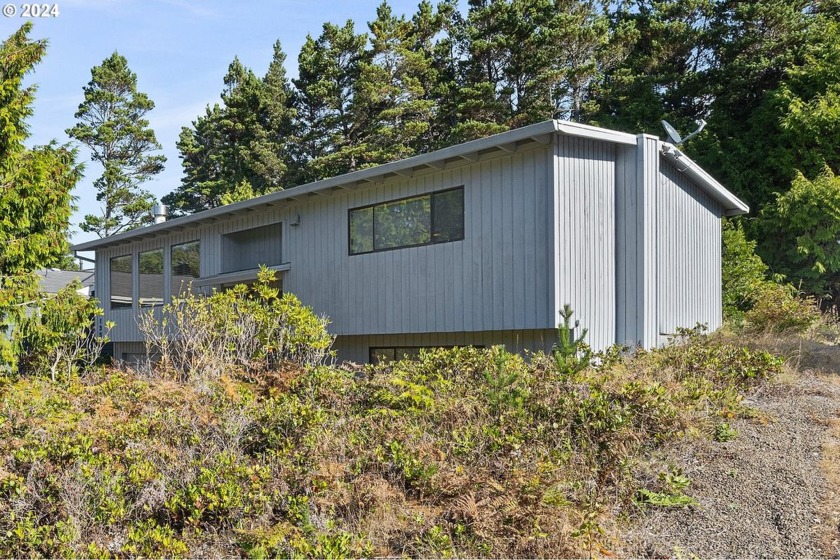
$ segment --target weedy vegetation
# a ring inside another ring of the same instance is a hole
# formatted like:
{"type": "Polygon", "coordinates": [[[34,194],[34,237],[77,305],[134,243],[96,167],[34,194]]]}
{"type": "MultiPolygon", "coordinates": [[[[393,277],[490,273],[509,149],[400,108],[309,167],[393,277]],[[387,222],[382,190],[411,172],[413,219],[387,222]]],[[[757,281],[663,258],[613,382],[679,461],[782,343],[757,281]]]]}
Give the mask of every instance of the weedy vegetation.
{"type": "MultiPolygon", "coordinates": [[[[693,330],[683,331],[673,346],[649,352],[615,348],[585,360],[582,335],[561,337],[568,348],[522,358],[500,347],[439,349],[422,352],[419,359],[372,366],[330,366],[325,322],[297,302],[270,290],[265,276],[256,287],[172,305],[156,326],[150,319],[145,328],[184,328],[186,319],[224,339],[212,369],[188,335],[167,346],[157,338],[160,361],[141,372],[113,367],[91,367],[52,379],[47,364],[38,372],[0,377],[0,557],[156,557],[219,556],[331,558],[373,556],[495,557],[506,556],[551,557],[605,554],[616,547],[615,536],[622,520],[653,507],[691,507],[691,482],[675,467],[653,478],[639,476],[651,452],[680,437],[725,438],[737,437],[727,422],[753,413],[742,402],[745,393],[782,372],[783,359],[693,330]],[[261,344],[237,347],[245,325],[261,344]]],[[[570,327],[571,309],[560,329],[570,327]]]]}

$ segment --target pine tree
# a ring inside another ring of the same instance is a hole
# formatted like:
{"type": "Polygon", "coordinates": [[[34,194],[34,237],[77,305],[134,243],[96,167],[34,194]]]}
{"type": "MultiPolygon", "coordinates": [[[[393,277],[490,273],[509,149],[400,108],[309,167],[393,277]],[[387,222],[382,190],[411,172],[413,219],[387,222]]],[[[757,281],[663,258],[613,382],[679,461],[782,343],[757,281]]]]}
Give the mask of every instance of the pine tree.
{"type": "MultiPolygon", "coordinates": [[[[799,167],[795,156],[796,148],[786,135],[782,123],[788,115],[789,106],[783,96],[776,95],[793,67],[803,67],[805,47],[817,37],[809,37],[809,30],[814,21],[814,1],[760,0],[745,3],[728,0],[718,4],[710,30],[714,47],[714,59],[707,76],[711,97],[708,133],[695,140],[695,154],[699,162],[719,180],[750,205],[753,214],[774,200],[774,192],[787,191],[799,167]]],[[[819,172],[821,165],[811,166],[809,171],[819,172]]],[[[754,228],[748,227],[748,232],[755,237],[754,228]]]]}
{"type": "Polygon", "coordinates": [[[296,87],[295,98],[299,129],[299,141],[295,154],[296,177],[299,184],[329,177],[357,169],[367,148],[361,145],[361,133],[364,126],[356,120],[364,115],[354,114],[351,106],[356,90],[362,64],[366,56],[365,49],[368,37],[364,34],[356,34],[353,22],[348,20],[342,28],[331,23],[324,24],[321,35],[315,39],[308,35],[298,58],[298,79],[292,81],[296,87]]]}
{"type": "Polygon", "coordinates": [[[162,155],[150,155],[161,147],[144,116],[154,108],[154,102],[145,94],[137,91],[137,76],[129,70],[126,58],[116,52],[91,70],[92,79],[84,88],[84,99],[75,115],[79,123],[65,132],[91,150],[93,160],[103,165],[104,173],[93,183],[97,190],[97,199],[102,205],[102,215],[86,215],[81,227],[84,231],[93,232],[102,237],[137,227],[151,221],[150,210],[155,200],[153,194],[139,188],[140,184],[148,180],[161,171],[166,158],[162,155]]]}
{"type": "Polygon", "coordinates": [[[633,133],[644,132],[662,136],[661,120],[666,119],[682,131],[692,129],[696,119],[708,116],[708,105],[712,93],[707,75],[714,52],[714,45],[710,43],[710,24],[716,0],[636,0],[619,7],[612,14],[612,33],[617,38],[623,36],[629,41],[627,56],[607,72],[596,93],[601,105],[593,118],[597,124],[633,133]]]}
{"type": "Polygon", "coordinates": [[[182,130],[177,145],[181,154],[184,176],[178,189],[164,197],[163,202],[170,205],[176,213],[191,213],[219,206],[229,200],[238,199],[246,193],[256,196],[282,189],[289,185],[290,146],[294,141],[294,113],[291,88],[286,77],[285,56],[280,44],[276,41],[272,61],[265,76],[260,78],[237,58],[229,65],[221,97],[223,104],[207,108],[204,115],[182,130]]]}
{"type": "Polygon", "coordinates": [[[223,157],[225,142],[223,135],[217,124],[221,118],[222,108],[216,103],[212,108],[208,106],[204,114],[192,122],[192,127],[183,127],[176,145],[179,151],[184,175],[178,188],[162,198],[162,202],[168,205],[173,215],[191,213],[218,206],[220,198],[227,191],[228,186],[223,167],[223,157]]]}
{"type": "Polygon", "coordinates": [[[626,44],[632,37],[632,28],[623,25],[611,28],[608,15],[602,11],[601,2],[589,0],[473,0],[459,39],[465,58],[462,64],[461,85],[457,93],[459,100],[459,123],[455,126],[454,137],[461,141],[552,118],[580,121],[587,119],[598,108],[593,93],[603,75],[626,57],[626,44]]]}
{"type": "Polygon", "coordinates": [[[22,88],[23,79],[45,55],[46,42],[28,39],[32,24],[28,23],[0,44],[0,129],[4,130],[0,138],[0,246],[0,370],[8,371],[15,368],[18,354],[13,345],[18,342],[10,334],[14,326],[20,323],[27,311],[27,304],[37,298],[38,282],[33,270],[56,265],[67,253],[66,234],[72,209],[70,193],[80,176],[80,168],[75,162],[75,152],[66,146],[49,145],[28,149],[23,145],[28,136],[26,119],[31,116],[35,90],[33,86],[22,88]]]}
{"type": "Polygon", "coordinates": [[[432,82],[432,61],[425,50],[417,49],[412,35],[414,30],[411,22],[402,17],[395,17],[388,3],[384,2],[377,8],[377,18],[369,24],[371,47],[361,66],[351,107],[355,120],[360,126],[361,144],[367,149],[359,155],[358,167],[398,160],[414,155],[423,148],[424,139],[428,138],[435,112],[435,102],[427,96],[424,85],[432,82]]]}
{"type": "Polygon", "coordinates": [[[460,63],[457,45],[457,38],[463,25],[463,19],[457,7],[457,0],[445,0],[439,3],[436,8],[427,0],[422,0],[418,6],[417,12],[412,16],[409,34],[409,49],[422,55],[427,71],[418,74],[417,78],[423,91],[422,99],[431,102],[433,112],[427,132],[416,138],[414,144],[415,153],[424,153],[455,144],[452,138],[452,128],[458,124],[457,101],[458,80],[460,63]]]}

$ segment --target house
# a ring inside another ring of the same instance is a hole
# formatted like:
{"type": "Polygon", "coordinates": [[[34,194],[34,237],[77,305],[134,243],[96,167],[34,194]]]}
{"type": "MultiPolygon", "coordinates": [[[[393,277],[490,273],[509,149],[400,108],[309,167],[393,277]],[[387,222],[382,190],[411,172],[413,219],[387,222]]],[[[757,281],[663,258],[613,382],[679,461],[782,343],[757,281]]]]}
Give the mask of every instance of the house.
{"type": "Polygon", "coordinates": [[[89,270],[83,271],[62,270],[55,268],[37,270],[35,273],[39,278],[39,282],[41,291],[49,294],[55,294],[72,283],[75,280],[79,280],[81,287],[78,291],[81,295],[92,296],[95,282],[95,277],[94,272],[89,270]]]}
{"type": "Polygon", "coordinates": [[[634,135],[563,121],[547,121],[467,143],[76,245],[74,251],[95,251],[96,289],[105,308],[104,318],[118,324],[111,333],[116,356],[127,358],[144,350],[135,321],[137,314],[158,307],[191,282],[192,290],[211,290],[254,279],[261,263],[277,271],[284,290],[294,293],[306,304],[330,318],[339,358],[361,362],[411,353],[419,347],[504,344],[512,351],[551,349],[562,305],[570,303],[595,350],[619,343],[659,346],[679,327],[705,323],[713,330],[721,325],[721,217],[748,212],[747,207],[674,146],[648,135],[634,135]]]}

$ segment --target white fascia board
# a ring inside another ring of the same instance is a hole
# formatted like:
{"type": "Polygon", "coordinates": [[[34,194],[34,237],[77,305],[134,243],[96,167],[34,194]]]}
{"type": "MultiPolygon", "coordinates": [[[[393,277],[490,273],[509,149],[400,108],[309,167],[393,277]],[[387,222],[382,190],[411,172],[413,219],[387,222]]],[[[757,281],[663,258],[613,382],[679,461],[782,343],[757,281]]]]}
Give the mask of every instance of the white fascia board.
{"type": "Polygon", "coordinates": [[[627,145],[637,145],[637,136],[626,133],[583,124],[566,121],[555,121],[557,131],[566,135],[627,145]]]}
{"type": "Polygon", "coordinates": [[[724,187],[697,164],[675,146],[663,141],[661,151],[662,156],[676,167],[678,171],[686,174],[722,205],[726,216],[749,213],[749,206],[724,187]]]}

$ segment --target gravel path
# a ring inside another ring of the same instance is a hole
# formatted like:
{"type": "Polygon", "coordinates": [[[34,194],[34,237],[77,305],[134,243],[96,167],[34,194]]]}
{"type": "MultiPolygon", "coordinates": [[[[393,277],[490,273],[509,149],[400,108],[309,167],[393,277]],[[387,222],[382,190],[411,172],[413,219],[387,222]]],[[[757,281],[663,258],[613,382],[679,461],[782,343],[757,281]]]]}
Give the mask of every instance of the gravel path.
{"type": "Polygon", "coordinates": [[[817,376],[806,371],[793,382],[768,385],[750,397],[746,403],[767,415],[769,423],[741,419],[732,423],[739,435],[729,442],[701,441],[686,442],[669,451],[667,460],[681,466],[692,482],[686,492],[698,501],[697,505],[684,508],[652,508],[624,535],[627,546],[624,555],[632,557],[689,557],[711,558],[777,557],[786,558],[840,557],[840,506],[837,502],[840,480],[825,472],[833,467],[824,462],[824,455],[840,443],[840,379],[836,376],[817,376]]]}

